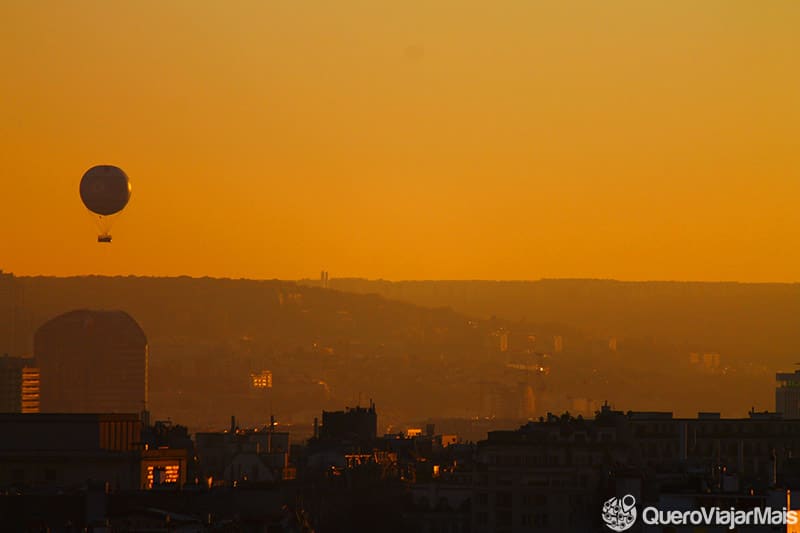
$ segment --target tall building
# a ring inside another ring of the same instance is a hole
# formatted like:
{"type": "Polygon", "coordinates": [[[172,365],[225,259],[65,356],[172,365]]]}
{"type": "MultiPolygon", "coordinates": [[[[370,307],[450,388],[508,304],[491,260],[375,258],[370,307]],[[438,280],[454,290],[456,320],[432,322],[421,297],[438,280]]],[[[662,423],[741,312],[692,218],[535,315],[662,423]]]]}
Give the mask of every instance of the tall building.
{"type": "Polygon", "coordinates": [[[15,351],[16,347],[15,342],[17,291],[16,281],[12,273],[4,273],[1,269],[0,272],[0,354],[19,355],[15,351]]]}
{"type": "Polygon", "coordinates": [[[40,401],[40,371],[35,365],[32,358],[0,356],[0,413],[39,413],[40,401]]]}
{"type": "Polygon", "coordinates": [[[36,413],[40,413],[40,371],[38,367],[26,366],[22,368],[21,383],[21,413],[25,414],[36,413]]]}
{"type": "Polygon", "coordinates": [[[783,418],[800,418],[800,370],[797,370],[793,373],[776,373],[776,379],[777,383],[775,392],[776,404],[775,411],[783,414],[783,418]]]}
{"type": "Polygon", "coordinates": [[[34,353],[41,372],[41,411],[47,413],[59,412],[68,413],[94,412],[115,413],[138,413],[146,410],[148,395],[148,347],[145,333],[132,317],[123,311],[76,310],[60,315],[47,322],[36,331],[34,338],[34,353]]]}

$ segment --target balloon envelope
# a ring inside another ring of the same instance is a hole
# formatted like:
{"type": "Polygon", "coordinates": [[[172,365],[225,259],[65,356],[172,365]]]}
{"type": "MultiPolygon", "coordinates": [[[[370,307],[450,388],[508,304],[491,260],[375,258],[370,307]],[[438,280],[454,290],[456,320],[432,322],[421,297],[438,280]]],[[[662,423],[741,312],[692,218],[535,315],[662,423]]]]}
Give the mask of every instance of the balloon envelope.
{"type": "Polygon", "coordinates": [[[131,190],[129,179],[125,172],[116,166],[106,165],[99,165],[91,168],[84,174],[80,184],[80,195],[83,202],[90,211],[103,216],[111,215],[120,211],[126,206],[130,198],[131,190]]]}

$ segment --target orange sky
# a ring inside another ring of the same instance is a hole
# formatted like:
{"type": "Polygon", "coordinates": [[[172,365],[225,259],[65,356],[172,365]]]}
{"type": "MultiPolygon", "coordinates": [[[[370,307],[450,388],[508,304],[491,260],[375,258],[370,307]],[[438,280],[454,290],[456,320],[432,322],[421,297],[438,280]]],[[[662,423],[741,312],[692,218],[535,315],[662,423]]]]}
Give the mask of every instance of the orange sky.
{"type": "Polygon", "coordinates": [[[800,281],[800,2],[674,1],[630,2],[317,1],[1,1],[0,12],[0,268],[20,274],[86,274],[199,275],[265,278],[315,277],[323,267],[334,277],[533,279],[543,277],[773,281],[800,281]],[[133,200],[114,228],[114,244],[97,245],[95,226],[78,199],[78,181],[94,163],[124,167],[133,181],[133,200]]]}

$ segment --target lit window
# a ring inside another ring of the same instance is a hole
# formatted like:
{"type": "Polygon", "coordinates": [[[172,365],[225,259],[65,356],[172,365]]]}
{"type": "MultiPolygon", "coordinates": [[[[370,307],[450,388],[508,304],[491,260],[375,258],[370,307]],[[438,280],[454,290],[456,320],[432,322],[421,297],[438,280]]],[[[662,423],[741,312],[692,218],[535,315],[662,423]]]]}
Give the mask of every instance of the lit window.
{"type": "Polygon", "coordinates": [[[253,373],[250,375],[251,379],[251,387],[255,389],[264,389],[272,387],[272,372],[268,370],[263,370],[258,373],[253,373]]]}
{"type": "Polygon", "coordinates": [[[147,470],[147,478],[146,488],[150,490],[154,486],[166,484],[175,484],[179,482],[180,476],[180,464],[168,464],[166,465],[148,465],[147,470]]]}

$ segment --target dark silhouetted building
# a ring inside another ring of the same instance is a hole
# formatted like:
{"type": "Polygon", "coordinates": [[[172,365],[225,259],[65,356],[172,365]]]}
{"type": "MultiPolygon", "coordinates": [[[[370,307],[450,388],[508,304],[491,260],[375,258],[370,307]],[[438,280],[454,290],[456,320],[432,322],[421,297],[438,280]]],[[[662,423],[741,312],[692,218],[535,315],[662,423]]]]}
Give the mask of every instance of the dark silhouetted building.
{"type": "Polygon", "coordinates": [[[240,483],[248,482],[255,483],[294,479],[296,475],[296,469],[290,462],[290,441],[288,432],[276,431],[273,420],[268,427],[245,429],[238,428],[234,417],[232,417],[230,430],[223,432],[200,432],[196,434],[196,452],[199,459],[201,478],[208,483],[220,486],[235,486],[240,483]]]}
{"type": "Polygon", "coordinates": [[[40,408],[40,373],[32,358],[27,358],[0,356],[0,413],[38,413],[40,408]]]}
{"type": "Polygon", "coordinates": [[[72,413],[89,412],[138,413],[146,410],[148,389],[148,345],[144,332],[132,317],[123,311],[76,310],[60,315],[47,322],[36,331],[34,338],[34,353],[41,372],[41,411],[72,413]]]}
{"type": "Polygon", "coordinates": [[[779,413],[751,411],[747,418],[721,418],[719,413],[699,412],[697,418],[674,418],[671,412],[625,412],[612,410],[606,403],[593,419],[575,418],[566,413],[560,416],[550,414],[538,422],[529,422],[515,431],[490,431],[487,439],[478,443],[471,509],[473,533],[538,531],[550,533],[606,531],[600,520],[601,503],[612,496],[619,498],[631,493],[642,506],[654,505],[661,510],[694,509],[716,505],[722,507],[763,507],[769,502],[777,508],[786,504],[786,488],[795,489],[800,478],[800,469],[794,455],[800,447],[800,420],[783,418],[779,413]]]}
{"type": "Polygon", "coordinates": [[[72,488],[92,484],[108,485],[110,489],[148,489],[161,485],[182,486],[186,481],[189,447],[172,448],[167,445],[152,448],[142,442],[143,426],[138,414],[47,413],[43,414],[0,414],[0,487],[37,488],[72,488]]]}
{"type": "Polygon", "coordinates": [[[319,435],[321,440],[337,440],[370,441],[375,439],[377,434],[377,416],[374,402],[370,402],[369,408],[358,407],[348,408],[344,411],[322,412],[322,424],[319,435]]]}
{"type": "Polygon", "coordinates": [[[17,293],[17,287],[15,277],[10,273],[6,273],[0,270],[0,354],[6,353],[13,355],[19,355],[16,351],[15,340],[16,315],[17,293]]]}
{"type": "Polygon", "coordinates": [[[792,373],[776,373],[776,380],[777,384],[775,393],[776,403],[775,411],[783,414],[783,417],[793,419],[800,418],[800,369],[792,373]]]}
{"type": "Polygon", "coordinates": [[[0,441],[0,486],[59,486],[64,487],[83,484],[90,480],[106,482],[125,488],[138,488],[140,475],[140,462],[138,452],[141,430],[141,423],[137,415],[115,414],[108,415],[92,414],[0,414],[0,433],[4,436],[0,441]]]}

